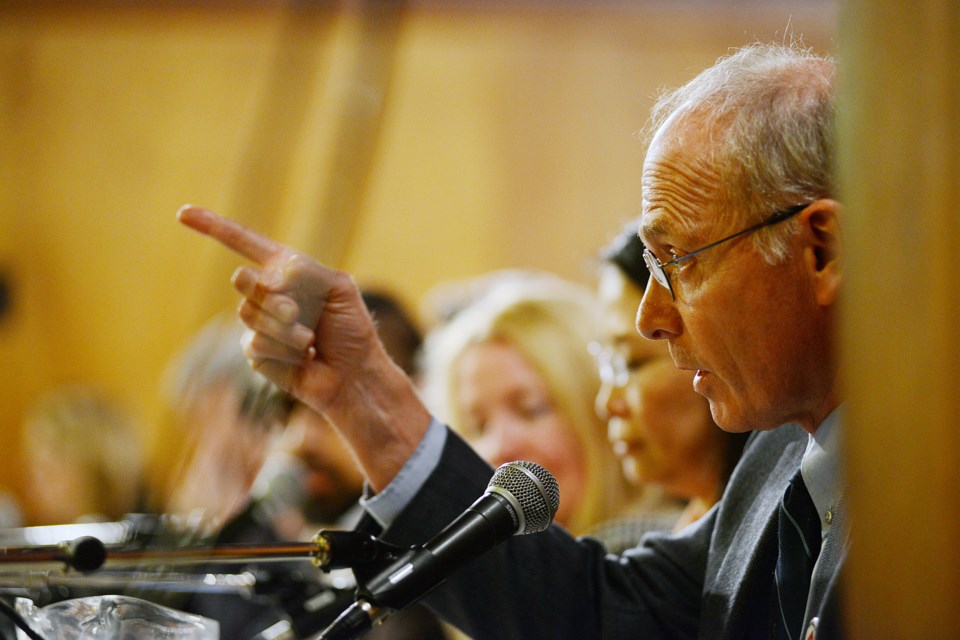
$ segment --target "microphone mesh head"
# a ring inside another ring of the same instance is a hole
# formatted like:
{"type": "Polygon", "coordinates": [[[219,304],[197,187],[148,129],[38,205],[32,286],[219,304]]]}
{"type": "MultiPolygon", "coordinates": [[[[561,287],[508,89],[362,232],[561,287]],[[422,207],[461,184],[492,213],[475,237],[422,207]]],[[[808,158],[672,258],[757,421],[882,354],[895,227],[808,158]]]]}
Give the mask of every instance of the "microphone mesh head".
{"type": "Polygon", "coordinates": [[[527,461],[516,461],[504,464],[497,468],[489,484],[488,489],[496,488],[513,496],[520,507],[523,526],[516,534],[521,535],[545,530],[551,524],[559,505],[559,488],[556,480],[549,471],[537,464],[527,461]]]}

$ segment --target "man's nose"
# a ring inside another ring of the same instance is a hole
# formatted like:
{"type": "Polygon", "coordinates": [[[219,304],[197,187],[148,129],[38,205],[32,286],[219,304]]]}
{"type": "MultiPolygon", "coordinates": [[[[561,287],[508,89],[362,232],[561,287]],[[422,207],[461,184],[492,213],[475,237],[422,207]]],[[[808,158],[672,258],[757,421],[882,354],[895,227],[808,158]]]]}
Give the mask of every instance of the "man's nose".
{"type": "Polygon", "coordinates": [[[636,325],[638,332],[646,338],[652,340],[667,340],[677,337],[681,331],[680,319],[670,292],[651,277],[647,284],[637,312],[636,325]]]}

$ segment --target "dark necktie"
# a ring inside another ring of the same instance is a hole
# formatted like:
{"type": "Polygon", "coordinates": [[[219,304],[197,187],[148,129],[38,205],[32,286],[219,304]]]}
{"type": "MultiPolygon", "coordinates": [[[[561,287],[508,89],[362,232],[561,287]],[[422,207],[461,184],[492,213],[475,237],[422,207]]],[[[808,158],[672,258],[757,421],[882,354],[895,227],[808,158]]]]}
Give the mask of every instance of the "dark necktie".
{"type": "Polygon", "coordinates": [[[780,640],[790,639],[795,640],[800,636],[813,568],[819,553],[821,544],[821,521],[801,475],[799,469],[790,482],[781,501],[778,517],[779,553],[774,576],[773,613],[773,638],[780,640]]]}

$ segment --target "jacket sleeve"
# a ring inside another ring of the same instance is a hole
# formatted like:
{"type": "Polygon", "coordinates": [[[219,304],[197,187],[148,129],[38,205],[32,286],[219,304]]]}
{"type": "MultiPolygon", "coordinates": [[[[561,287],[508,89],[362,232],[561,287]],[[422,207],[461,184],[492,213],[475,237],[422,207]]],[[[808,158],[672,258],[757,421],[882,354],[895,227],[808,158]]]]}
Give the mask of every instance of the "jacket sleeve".
{"type": "MultiPolygon", "coordinates": [[[[680,534],[648,534],[641,545],[620,556],[607,555],[601,543],[589,538],[574,539],[557,524],[542,533],[514,537],[452,574],[443,585],[426,598],[427,605],[476,640],[548,638],[696,638],[706,559],[714,517],[712,513],[680,534]]],[[[422,489],[383,537],[396,544],[411,545],[424,543],[461,513],[484,492],[493,470],[451,431],[440,462],[422,489]]]]}

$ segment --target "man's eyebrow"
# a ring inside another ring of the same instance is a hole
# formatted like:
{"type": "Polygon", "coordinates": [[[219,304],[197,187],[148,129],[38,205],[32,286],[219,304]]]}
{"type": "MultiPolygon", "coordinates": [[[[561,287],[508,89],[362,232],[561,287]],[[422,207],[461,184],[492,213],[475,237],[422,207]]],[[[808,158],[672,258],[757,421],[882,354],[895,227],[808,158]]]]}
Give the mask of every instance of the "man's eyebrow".
{"type": "Polygon", "coordinates": [[[638,230],[638,237],[643,244],[659,242],[667,233],[667,229],[661,219],[656,219],[648,224],[641,224],[638,230]]]}

